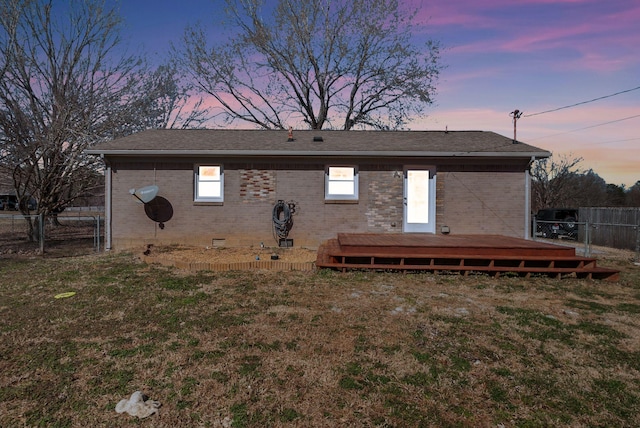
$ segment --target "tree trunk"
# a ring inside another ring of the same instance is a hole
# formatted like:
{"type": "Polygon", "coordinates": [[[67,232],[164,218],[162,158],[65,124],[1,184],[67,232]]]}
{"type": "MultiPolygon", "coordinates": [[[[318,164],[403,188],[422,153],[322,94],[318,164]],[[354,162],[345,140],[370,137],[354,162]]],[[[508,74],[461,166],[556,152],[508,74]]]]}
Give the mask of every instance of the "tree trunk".
{"type": "Polygon", "coordinates": [[[27,238],[29,242],[39,242],[41,237],[40,232],[39,217],[34,219],[30,216],[25,216],[26,226],[27,238]]]}

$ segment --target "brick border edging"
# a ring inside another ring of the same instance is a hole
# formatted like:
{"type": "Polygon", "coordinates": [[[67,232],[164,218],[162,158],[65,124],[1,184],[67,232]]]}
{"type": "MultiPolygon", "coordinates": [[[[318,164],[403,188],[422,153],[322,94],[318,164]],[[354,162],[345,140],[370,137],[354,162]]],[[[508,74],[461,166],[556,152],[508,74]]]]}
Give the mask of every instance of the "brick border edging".
{"type": "Polygon", "coordinates": [[[188,262],[171,260],[156,256],[143,256],[142,259],[146,264],[159,264],[163,266],[171,266],[181,270],[194,272],[201,271],[212,271],[216,272],[235,271],[260,270],[285,271],[312,271],[316,269],[315,262],[287,262],[275,260],[259,260],[247,262],[218,263],[202,262],[188,262]]]}

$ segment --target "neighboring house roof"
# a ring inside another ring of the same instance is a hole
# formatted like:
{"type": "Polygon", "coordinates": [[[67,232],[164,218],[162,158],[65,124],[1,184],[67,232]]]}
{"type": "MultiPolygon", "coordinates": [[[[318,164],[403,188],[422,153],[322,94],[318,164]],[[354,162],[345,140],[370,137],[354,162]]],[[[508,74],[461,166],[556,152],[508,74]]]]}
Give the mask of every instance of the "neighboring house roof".
{"type": "Polygon", "coordinates": [[[15,188],[13,182],[13,180],[8,173],[0,172],[0,194],[6,195],[7,194],[15,194],[15,188]]]}
{"type": "Polygon", "coordinates": [[[479,131],[333,131],[293,130],[293,141],[288,140],[288,131],[274,130],[227,130],[215,129],[181,130],[164,129],[146,131],[97,145],[86,151],[90,154],[113,156],[169,156],[173,157],[188,156],[284,156],[399,157],[488,157],[545,158],[551,156],[549,152],[511,139],[493,132],[479,131]]]}

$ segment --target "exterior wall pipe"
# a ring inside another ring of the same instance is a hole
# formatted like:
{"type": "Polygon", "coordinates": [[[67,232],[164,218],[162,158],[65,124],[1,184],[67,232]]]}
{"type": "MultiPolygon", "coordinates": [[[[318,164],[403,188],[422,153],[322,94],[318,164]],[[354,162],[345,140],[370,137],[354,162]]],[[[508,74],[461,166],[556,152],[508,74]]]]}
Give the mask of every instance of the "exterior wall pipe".
{"type": "Polygon", "coordinates": [[[532,196],[531,192],[532,188],[531,183],[531,177],[530,170],[531,166],[536,159],[535,156],[531,156],[529,166],[525,171],[525,190],[524,194],[525,198],[525,211],[524,215],[525,221],[525,230],[524,239],[531,239],[531,200],[532,196]]]}
{"type": "Polygon", "coordinates": [[[111,166],[107,163],[105,171],[105,231],[104,229],[105,236],[105,244],[104,242],[105,251],[110,251],[112,242],[112,229],[111,225],[112,219],[112,171],[111,166]]]}

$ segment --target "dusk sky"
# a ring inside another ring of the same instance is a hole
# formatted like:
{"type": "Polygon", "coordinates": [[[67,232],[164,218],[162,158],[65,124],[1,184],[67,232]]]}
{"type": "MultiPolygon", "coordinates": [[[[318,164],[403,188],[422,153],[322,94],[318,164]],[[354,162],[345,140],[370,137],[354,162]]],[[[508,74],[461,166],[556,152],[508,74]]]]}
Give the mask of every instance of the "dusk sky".
{"type": "MultiPolygon", "coordinates": [[[[411,130],[478,130],[493,131],[509,137],[513,137],[513,123],[509,113],[517,109],[524,113],[517,123],[517,140],[551,151],[556,156],[582,157],[581,169],[592,169],[609,183],[631,186],[640,179],[640,3],[636,0],[453,0],[446,1],[405,0],[405,4],[419,7],[418,23],[423,31],[416,38],[438,40],[443,47],[442,64],[446,67],[441,74],[434,103],[427,111],[428,116],[408,124],[411,130]]],[[[223,0],[129,0],[120,2],[120,11],[125,21],[124,40],[135,50],[143,49],[154,57],[165,56],[169,42],[178,43],[186,25],[199,22],[208,27],[219,27],[223,17],[223,0]]]]}

